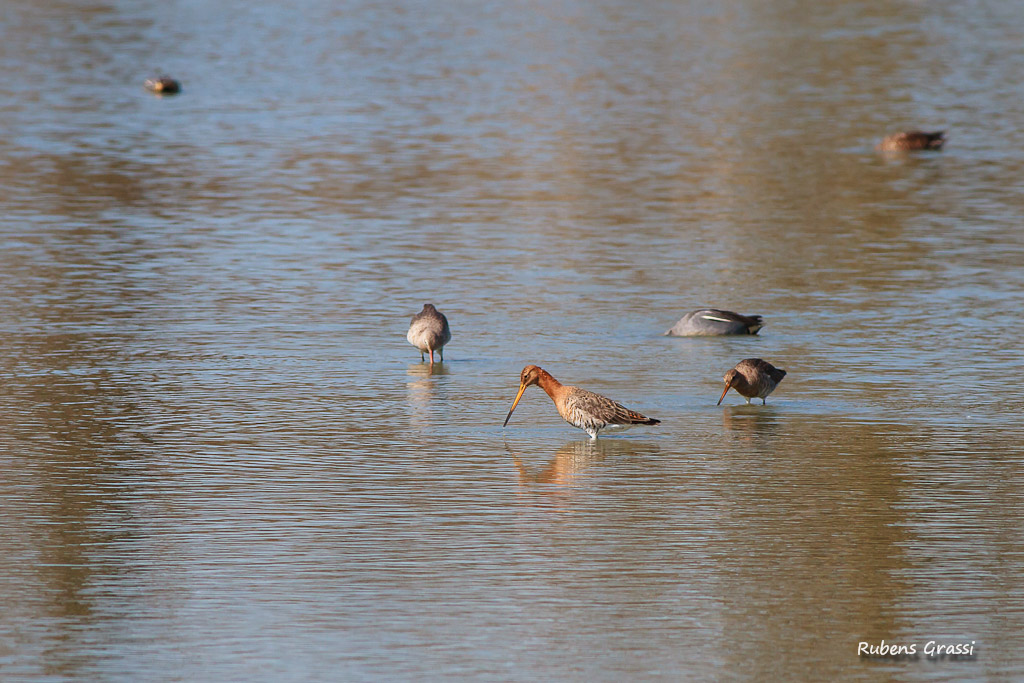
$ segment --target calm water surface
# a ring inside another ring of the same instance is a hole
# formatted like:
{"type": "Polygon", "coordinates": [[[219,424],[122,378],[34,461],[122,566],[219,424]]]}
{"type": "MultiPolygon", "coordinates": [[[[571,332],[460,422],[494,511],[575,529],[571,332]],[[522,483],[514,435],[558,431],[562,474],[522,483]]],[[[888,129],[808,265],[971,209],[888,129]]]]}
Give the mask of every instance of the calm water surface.
{"type": "Polygon", "coordinates": [[[1024,678],[1024,399],[1020,307],[1024,283],[1024,151],[1017,141],[1024,114],[1024,43],[1018,6],[1000,2],[724,2],[452,3],[30,2],[9,1],[0,27],[0,448],[0,678],[7,680],[582,680],[777,679],[1007,680],[1024,678]],[[545,395],[531,387],[507,428],[500,427],[527,362],[663,420],[661,425],[594,442],[559,420],[545,395]],[[764,315],[767,327],[753,339],[679,339],[660,336],[684,313],[703,304],[764,315]],[[790,371],[766,407],[746,407],[735,393],[715,407],[725,370],[754,355],[790,371]],[[410,316],[429,300],[449,316],[454,338],[433,373],[404,338],[410,316]],[[857,642],[975,642],[975,661],[860,660],[857,642]],[[951,142],[941,154],[882,159],[871,148],[883,133],[905,127],[947,128],[951,142]],[[166,70],[185,84],[180,97],[158,98],[141,90],[143,78],[166,70]]]}

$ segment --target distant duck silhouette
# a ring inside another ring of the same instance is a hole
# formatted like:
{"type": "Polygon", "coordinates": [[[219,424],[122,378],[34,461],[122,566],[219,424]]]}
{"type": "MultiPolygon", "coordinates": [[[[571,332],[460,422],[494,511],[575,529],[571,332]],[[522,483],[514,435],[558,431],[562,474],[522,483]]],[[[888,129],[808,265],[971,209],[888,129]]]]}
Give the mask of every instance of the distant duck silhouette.
{"type": "Polygon", "coordinates": [[[708,308],[696,310],[685,315],[669,330],[665,334],[669,336],[706,336],[729,335],[755,335],[763,326],[761,315],[742,315],[729,311],[708,308]]]}
{"type": "Polygon", "coordinates": [[[150,78],[145,81],[144,86],[152,92],[160,94],[176,94],[180,92],[181,88],[180,82],[168,76],[161,76],[154,78],[150,78]]]}
{"type": "Polygon", "coordinates": [[[877,151],[886,152],[932,150],[937,151],[941,149],[946,141],[944,131],[925,132],[921,131],[906,131],[889,135],[876,145],[877,151]]]}
{"type": "Polygon", "coordinates": [[[777,386],[787,374],[786,370],[779,369],[762,359],[746,359],[741,361],[724,376],[725,388],[718,402],[719,406],[731,387],[747,399],[749,405],[752,398],[761,398],[764,405],[767,396],[772,393],[777,386]]]}
{"type": "Polygon", "coordinates": [[[443,346],[449,342],[451,338],[450,328],[446,317],[435,308],[433,304],[425,304],[421,312],[413,316],[407,335],[407,341],[421,351],[421,363],[424,359],[424,353],[429,352],[431,366],[434,362],[434,351],[437,350],[440,354],[440,361],[443,362],[443,346]]]}

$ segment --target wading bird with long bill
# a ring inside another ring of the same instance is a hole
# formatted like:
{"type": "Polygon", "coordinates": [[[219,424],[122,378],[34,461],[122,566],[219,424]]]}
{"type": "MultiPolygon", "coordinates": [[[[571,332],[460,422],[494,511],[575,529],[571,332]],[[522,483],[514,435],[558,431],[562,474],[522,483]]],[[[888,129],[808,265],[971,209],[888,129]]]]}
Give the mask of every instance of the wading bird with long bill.
{"type": "Polygon", "coordinates": [[[777,386],[787,374],[786,370],[779,369],[762,359],[746,359],[741,361],[724,376],[725,388],[717,404],[719,406],[731,387],[746,398],[746,403],[750,404],[752,398],[761,398],[764,405],[767,396],[772,393],[777,386]]]}
{"type": "Polygon", "coordinates": [[[606,397],[574,386],[563,385],[547,372],[538,366],[528,365],[522,370],[520,388],[503,425],[507,426],[511,416],[527,387],[534,384],[539,385],[552,399],[559,414],[566,422],[585,431],[596,440],[601,429],[619,427],[623,428],[635,425],[658,425],[660,420],[649,418],[637,412],[633,411],[606,397]]]}

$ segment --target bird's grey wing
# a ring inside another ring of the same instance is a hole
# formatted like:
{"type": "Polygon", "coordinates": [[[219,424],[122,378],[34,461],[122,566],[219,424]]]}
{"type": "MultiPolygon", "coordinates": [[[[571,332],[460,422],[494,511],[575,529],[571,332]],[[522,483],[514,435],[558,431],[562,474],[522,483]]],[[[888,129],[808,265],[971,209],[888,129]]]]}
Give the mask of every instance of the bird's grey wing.
{"type": "Polygon", "coordinates": [[[577,388],[569,397],[567,401],[567,409],[572,413],[584,414],[606,424],[651,424],[657,422],[637,412],[633,411],[606,397],[595,393],[577,388]]]}

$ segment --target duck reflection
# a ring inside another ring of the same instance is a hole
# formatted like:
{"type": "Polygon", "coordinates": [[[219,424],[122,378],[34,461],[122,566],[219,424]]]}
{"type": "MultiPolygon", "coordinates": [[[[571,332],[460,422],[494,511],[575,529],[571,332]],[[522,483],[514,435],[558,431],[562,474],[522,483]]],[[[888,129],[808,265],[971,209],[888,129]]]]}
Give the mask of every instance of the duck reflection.
{"type": "Polygon", "coordinates": [[[506,449],[512,456],[521,487],[530,487],[537,484],[554,486],[563,491],[569,490],[577,483],[576,477],[588,469],[597,465],[606,459],[640,455],[657,454],[660,450],[656,445],[620,439],[607,439],[603,440],[580,440],[567,443],[560,447],[546,466],[539,468],[528,467],[520,456],[520,450],[505,443],[506,449]]]}
{"type": "Polygon", "coordinates": [[[449,375],[450,371],[444,363],[436,363],[432,365],[423,363],[417,363],[407,366],[407,376],[411,379],[407,382],[408,396],[408,402],[410,409],[410,425],[417,428],[423,428],[429,426],[431,422],[431,411],[438,401],[447,401],[447,382],[438,378],[449,375]]]}

